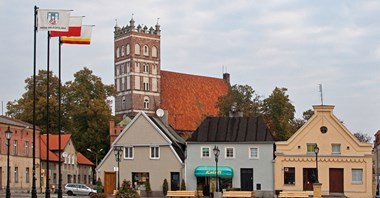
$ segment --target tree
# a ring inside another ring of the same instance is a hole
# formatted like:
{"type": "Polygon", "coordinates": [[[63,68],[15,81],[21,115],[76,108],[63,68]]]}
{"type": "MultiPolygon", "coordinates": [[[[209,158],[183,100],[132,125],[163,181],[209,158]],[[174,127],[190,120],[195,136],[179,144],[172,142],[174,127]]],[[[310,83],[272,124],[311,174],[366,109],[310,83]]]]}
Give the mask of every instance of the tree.
{"type": "Polygon", "coordinates": [[[273,91],[271,95],[267,98],[263,100],[262,111],[264,118],[269,126],[274,132],[277,140],[287,140],[296,130],[292,124],[293,118],[294,120],[295,107],[292,105],[288,95],[286,94],[287,88],[280,88],[276,87],[273,91]]]}
{"type": "Polygon", "coordinates": [[[244,116],[248,117],[252,117],[257,116],[260,114],[259,109],[260,101],[260,97],[257,95],[255,95],[255,92],[251,86],[247,85],[238,85],[236,84],[229,88],[228,94],[226,96],[222,96],[218,98],[217,106],[219,110],[219,115],[224,116],[228,116],[231,109],[231,107],[235,105],[237,110],[243,113],[244,116]]]}
{"type": "MultiPolygon", "coordinates": [[[[25,80],[26,85],[25,87],[26,91],[21,98],[12,102],[7,102],[7,110],[6,115],[29,123],[33,123],[33,75],[25,80]]],[[[42,132],[46,132],[47,127],[46,126],[47,114],[46,110],[47,92],[47,70],[40,70],[36,76],[36,125],[41,128],[42,132]]],[[[49,132],[53,134],[58,132],[58,89],[59,83],[58,78],[54,76],[52,72],[49,72],[49,91],[50,95],[49,100],[49,132]]],[[[64,88],[62,88],[61,92],[64,93],[64,88]]]]}
{"type": "Polygon", "coordinates": [[[108,121],[112,118],[111,113],[112,111],[108,97],[113,96],[115,92],[113,85],[104,85],[99,77],[93,75],[91,70],[85,68],[74,74],[74,81],[66,82],[67,92],[64,102],[67,116],[69,118],[68,123],[68,130],[72,133],[72,137],[78,151],[84,153],[87,148],[98,150],[101,148],[108,150],[109,146],[108,121]]]}
{"type": "Polygon", "coordinates": [[[363,134],[363,133],[358,132],[353,134],[360,142],[366,143],[370,142],[372,138],[367,134],[363,134]]]}

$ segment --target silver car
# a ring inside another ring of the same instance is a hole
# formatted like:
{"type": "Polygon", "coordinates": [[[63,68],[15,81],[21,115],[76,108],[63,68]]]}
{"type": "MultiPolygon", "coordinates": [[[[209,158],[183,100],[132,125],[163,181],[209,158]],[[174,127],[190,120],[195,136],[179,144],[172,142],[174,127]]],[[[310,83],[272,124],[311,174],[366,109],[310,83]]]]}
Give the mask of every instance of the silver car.
{"type": "Polygon", "coordinates": [[[97,191],[89,187],[84,184],[70,183],[69,183],[64,186],[64,192],[68,194],[67,195],[71,196],[74,195],[89,195],[97,193],[97,191]]]}

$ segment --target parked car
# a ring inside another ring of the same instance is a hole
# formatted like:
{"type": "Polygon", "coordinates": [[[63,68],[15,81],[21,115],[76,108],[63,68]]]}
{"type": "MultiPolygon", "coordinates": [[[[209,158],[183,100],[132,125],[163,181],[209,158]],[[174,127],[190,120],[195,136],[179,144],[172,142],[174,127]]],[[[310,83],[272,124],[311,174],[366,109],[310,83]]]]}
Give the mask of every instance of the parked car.
{"type": "Polygon", "coordinates": [[[97,191],[89,187],[84,184],[70,183],[69,183],[64,186],[64,192],[68,194],[67,195],[71,196],[74,195],[90,195],[96,193],[97,193],[97,191]]]}

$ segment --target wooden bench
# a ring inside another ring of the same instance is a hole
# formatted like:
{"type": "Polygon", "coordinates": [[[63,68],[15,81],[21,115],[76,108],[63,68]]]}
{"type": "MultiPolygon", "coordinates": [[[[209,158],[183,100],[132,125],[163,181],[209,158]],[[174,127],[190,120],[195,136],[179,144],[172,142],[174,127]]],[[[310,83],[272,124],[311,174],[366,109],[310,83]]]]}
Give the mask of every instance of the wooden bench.
{"type": "Polygon", "coordinates": [[[254,191],[227,191],[223,192],[222,198],[223,197],[250,197],[248,198],[252,197],[256,197],[256,192],[254,191]]]}
{"type": "Polygon", "coordinates": [[[189,191],[183,190],[180,190],[176,191],[168,191],[166,196],[169,197],[196,197],[196,191],[189,191]]]}
{"type": "Polygon", "coordinates": [[[280,191],[279,198],[305,198],[309,197],[309,193],[305,191],[282,191],[281,193],[280,191]]]}

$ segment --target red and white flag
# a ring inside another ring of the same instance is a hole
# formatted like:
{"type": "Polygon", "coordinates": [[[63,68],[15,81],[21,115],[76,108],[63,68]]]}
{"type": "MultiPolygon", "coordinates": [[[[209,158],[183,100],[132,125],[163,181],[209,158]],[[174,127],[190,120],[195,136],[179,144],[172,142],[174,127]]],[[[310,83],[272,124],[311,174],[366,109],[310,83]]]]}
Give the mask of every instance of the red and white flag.
{"type": "Polygon", "coordinates": [[[81,36],[81,29],[83,16],[72,16],[70,17],[69,28],[67,32],[59,31],[51,31],[50,34],[51,37],[69,36],[81,36]]]}
{"type": "Polygon", "coordinates": [[[91,39],[92,29],[93,25],[82,25],[81,32],[81,36],[77,37],[60,37],[60,42],[64,44],[82,44],[89,45],[91,41],[91,39]]]}
{"type": "Polygon", "coordinates": [[[70,18],[70,10],[62,10],[42,9],[38,9],[37,12],[37,30],[40,31],[68,31],[70,18]]]}

